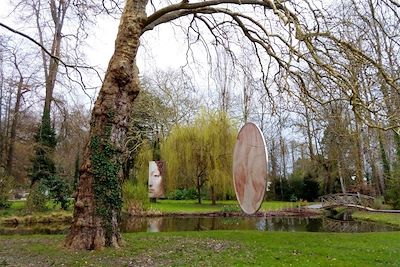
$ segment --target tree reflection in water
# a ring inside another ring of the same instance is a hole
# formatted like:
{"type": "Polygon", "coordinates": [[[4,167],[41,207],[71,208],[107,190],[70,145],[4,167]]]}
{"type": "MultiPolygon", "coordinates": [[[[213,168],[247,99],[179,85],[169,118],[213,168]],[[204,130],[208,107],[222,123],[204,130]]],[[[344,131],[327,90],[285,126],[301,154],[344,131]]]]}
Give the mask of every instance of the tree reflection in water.
{"type": "MultiPolygon", "coordinates": [[[[392,231],[399,231],[400,229],[389,225],[375,223],[363,221],[347,221],[332,219],[325,217],[312,218],[302,217],[203,217],[186,217],[174,217],[168,216],[166,217],[136,217],[124,218],[121,227],[123,232],[162,232],[185,231],[229,230],[247,230],[270,231],[281,231],[334,232],[369,232],[392,231]]],[[[31,225],[6,225],[0,226],[0,234],[63,234],[67,233],[69,224],[33,224],[31,225]]]]}
{"type": "Polygon", "coordinates": [[[289,231],[326,232],[366,232],[389,231],[394,231],[400,229],[391,226],[369,222],[332,220],[324,217],[313,218],[305,217],[198,217],[169,217],[144,218],[136,217],[132,217],[126,220],[122,225],[122,231],[127,232],[162,232],[185,231],[223,230],[247,230],[270,231],[289,231]]]}

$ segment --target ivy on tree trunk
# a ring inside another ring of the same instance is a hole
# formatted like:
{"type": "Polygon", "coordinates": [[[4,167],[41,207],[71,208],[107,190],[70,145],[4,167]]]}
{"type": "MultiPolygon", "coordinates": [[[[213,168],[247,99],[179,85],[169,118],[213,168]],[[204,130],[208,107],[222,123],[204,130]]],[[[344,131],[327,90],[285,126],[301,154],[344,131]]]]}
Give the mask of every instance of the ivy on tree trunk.
{"type": "Polygon", "coordinates": [[[119,247],[122,242],[118,227],[119,217],[122,202],[121,195],[121,184],[123,180],[122,163],[124,148],[124,139],[128,130],[129,120],[134,100],[138,94],[140,89],[137,67],[135,61],[143,24],[146,18],[145,9],[147,1],[141,1],[127,0],[121,19],[114,52],[109,64],[102,87],[92,112],[89,142],[85,149],[81,167],[74,209],[74,217],[70,232],[66,240],[66,246],[73,249],[98,249],[105,246],[114,247],[119,247]]]}

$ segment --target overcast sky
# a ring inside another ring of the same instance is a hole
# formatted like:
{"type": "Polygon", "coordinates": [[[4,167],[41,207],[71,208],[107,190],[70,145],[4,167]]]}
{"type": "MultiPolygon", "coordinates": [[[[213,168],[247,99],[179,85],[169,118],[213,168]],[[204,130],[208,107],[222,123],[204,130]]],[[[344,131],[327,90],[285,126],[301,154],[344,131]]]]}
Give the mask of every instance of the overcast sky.
{"type": "MultiPolygon", "coordinates": [[[[146,73],[150,73],[156,69],[175,69],[184,65],[186,61],[185,52],[185,38],[180,32],[172,31],[171,25],[161,25],[154,30],[145,33],[141,40],[141,46],[138,52],[137,63],[141,75],[145,75],[146,73]]],[[[109,61],[114,49],[114,43],[118,28],[119,20],[107,16],[103,16],[97,20],[96,25],[92,26],[88,32],[89,34],[87,41],[86,39],[87,46],[82,49],[86,56],[88,65],[97,67],[102,72],[106,70],[109,61]]],[[[11,7],[6,0],[1,0],[0,17],[1,22],[33,37],[35,36],[35,29],[27,29],[20,26],[17,20],[7,16],[11,11],[11,7]]],[[[87,79],[87,86],[101,85],[98,79],[95,81],[87,79]]],[[[0,27],[0,34],[13,35],[10,31],[0,27]]],[[[86,97],[83,93],[77,92],[78,95],[82,93],[82,97],[77,97],[82,99],[86,97]]],[[[88,91],[89,95],[95,91],[88,91]]],[[[89,101],[88,99],[83,102],[89,101]]]]}
{"type": "MultiPolygon", "coordinates": [[[[163,25],[156,28],[155,30],[145,33],[141,40],[141,46],[138,53],[137,62],[139,69],[141,73],[157,68],[165,69],[172,68],[177,68],[185,64],[185,46],[183,40],[179,38],[179,34],[176,32],[172,32],[171,26],[163,25]]],[[[85,50],[86,54],[93,65],[98,65],[106,67],[114,49],[114,43],[118,28],[118,20],[109,17],[105,17],[99,20],[88,40],[89,49],[85,50]]]]}

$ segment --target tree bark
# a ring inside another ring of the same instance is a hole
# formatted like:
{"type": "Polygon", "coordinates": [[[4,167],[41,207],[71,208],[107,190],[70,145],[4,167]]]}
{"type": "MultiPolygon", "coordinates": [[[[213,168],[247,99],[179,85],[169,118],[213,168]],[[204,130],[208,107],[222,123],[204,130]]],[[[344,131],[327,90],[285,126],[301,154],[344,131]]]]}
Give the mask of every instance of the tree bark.
{"type": "Polygon", "coordinates": [[[307,136],[308,146],[310,157],[310,159],[314,159],[314,153],[312,139],[312,135],[311,131],[312,131],[311,127],[309,111],[308,112],[308,108],[305,104],[304,106],[305,110],[305,114],[307,129],[306,128],[307,136]]]}
{"type": "Polygon", "coordinates": [[[214,186],[211,186],[211,195],[212,205],[216,205],[216,195],[215,191],[214,186]]]}
{"type": "Polygon", "coordinates": [[[5,79],[4,78],[3,56],[3,51],[0,51],[0,163],[3,163],[3,156],[5,135],[3,133],[3,91],[5,79]]]}
{"type": "Polygon", "coordinates": [[[362,137],[360,124],[361,124],[360,120],[356,114],[355,115],[355,123],[354,142],[355,148],[354,154],[355,158],[356,176],[356,181],[357,185],[361,187],[364,183],[364,164],[362,137]]]}
{"type": "Polygon", "coordinates": [[[199,176],[197,177],[196,186],[198,198],[198,204],[201,204],[201,180],[200,182],[201,176],[199,176]]]}
{"type": "MultiPolygon", "coordinates": [[[[51,54],[58,58],[60,57],[61,51],[61,42],[63,37],[62,33],[62,29],[64,25],[64,20],[66,13],[68,9],[69,3],[65,1],[60,1],[58,6],[56,6],[56,1],[52,0],[49,3],[52,20],[54,24],[54,28],[52,29],[54,32],[50,50],[51,54]]],[[[44,107],[43,114],[50,113],[51,107],[51,103],[53,99],[53,93],[58,72],[59,61],[54,58],[48,58],[44,50],[41,50],[41,54],[43,63],[43,67],[45,79],[45,88],[46,90],[44,107]]],[[[33,6],[36,22],[37,32],[38,30],[39,41],[41,45],[45,46],[45,41],[43,35],[43,30],[40,22],[42,5],[39,1],[37,4],[33,4],[33,6]]]]}
{"type": "Polygon", "coordinates": [[[17,91],[16,100],[14,108],[14,113],[11,124],[10,137],[8,153],[7,158],[6,172],[10,175],[11,175],[12,171],[14,156],[14,152],[16,137],[16,133],[17,125],[19,121],[19,118],[20,104],[23,93],[22,88],[23,90],[23,78],[21,75],[18,85],[17,91]]]}
{"type": "Polygon", "coordinates": [[[139,45],[139,39],[142,33],[142,28],[146,18],[145,9],[148,0],[137,1],[133,0],[127,0],[120,22],[118,34],[115,43],[115,49],[107,70],[104,81],[92,113],[89,143],[86,147],[82,164],[74,209],[74,217],[70,232],[66,240],[66,246],[73,249],[98,249],[105,246],[118,247],[122,244],[118,226],[120,210],[122,201],[121,197],[120,184],[122,177],[121,159],[124,143],[124,138],[128,129],[129,117],[133,102],[140,90],[139,79],[135,59],[139,45]]]}
{"type": "Polygon", "coordinates": [[[343,177],[341,167],[342,169],[342,163],[341,165],[342,157],[340,153],[338,156],[337,165],[338,171],[338,175],[339,177],[342,193],[345,194],[346,194],[346,188],[345,183],[343,177]]]}

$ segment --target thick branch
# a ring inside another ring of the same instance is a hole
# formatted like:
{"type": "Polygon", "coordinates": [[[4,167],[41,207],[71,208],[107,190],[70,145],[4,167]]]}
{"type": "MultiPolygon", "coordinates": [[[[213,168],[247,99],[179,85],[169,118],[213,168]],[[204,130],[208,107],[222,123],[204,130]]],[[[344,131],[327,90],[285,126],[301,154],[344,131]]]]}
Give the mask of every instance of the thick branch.
{"type": "MultiPolygon", "coordinates": [[[[161,9],[149,16],[144,26],[143,32],[151,30],[158,25],[168,22],[187,15],[197,13],[198,10],[206,8],[223,4],[244,5],[254,5],[264,7],[268,9],[274,9],[278,8],[270,1],[250,0],[211,0],[213,1],[208,1],[193,3],[187,3],[183,2],[176,4],[171,5],[161,9]]],[[[283,9],[281,5],[280,8],[283,9]]]]}

